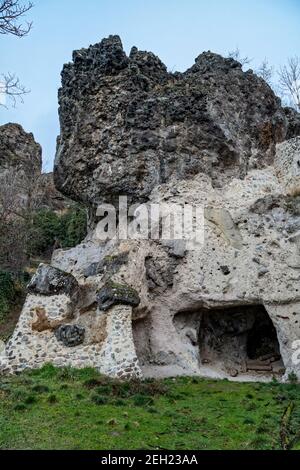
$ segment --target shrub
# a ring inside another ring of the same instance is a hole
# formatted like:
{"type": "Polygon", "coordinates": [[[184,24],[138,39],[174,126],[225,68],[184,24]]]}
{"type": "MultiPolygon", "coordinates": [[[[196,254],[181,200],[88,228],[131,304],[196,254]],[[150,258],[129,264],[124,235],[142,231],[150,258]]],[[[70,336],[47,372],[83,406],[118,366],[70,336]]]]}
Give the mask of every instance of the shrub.
{"type": "Polygon", "coordinates": [[[107,402],[108,401],[107,398],[97,394],[93,394],[91,397],[91,399],[95,404],[100,405],[105,405],[107,402]]]}
{"type": "Polygon", "coordinates": [[[55,245],[59,246],[63,248],[74,247],[82,241],[86,235],[87,228],[86,215],[86,210],[78,206],[74,206],[68,210],[65,214],[61,215],[49,209],[42,209],[36,212],[33,217],[32,223],[29,229],[27,247],[27,251],[30,256],[34,256],[50,254],[55,245]]]}
{"type": "Polygon", "coordinates": [[[71,209],[65,214],[61,217],[60,222],[61,225],[60,230],[61,230],[59,238],[62,248],[74,247],[78,244],[85,238],[87,231],[87,220],[86,213],[85,209],[79,206],[75,206],[75,207],[71,209]]]}
{"type": "Polygon", "coordinates": [[[14,281],[12,277],[9,273],[4,271],[0,271],[0,323],[4,321],[10,309],[12,301],[14,300],[15,293],[15,286],[14,281]]]}
{"type": "Polygon", "coordinates": [[[27,249],[28,254],[32,256],[45,254],[45,253],[53,248],[55,241],[58,237],[60,232],[60,221],[59,217],[55,212],[48,209],[43,209],[36,212],[33,217],[32,224],[29,230],[28,236],[27,249]]]}

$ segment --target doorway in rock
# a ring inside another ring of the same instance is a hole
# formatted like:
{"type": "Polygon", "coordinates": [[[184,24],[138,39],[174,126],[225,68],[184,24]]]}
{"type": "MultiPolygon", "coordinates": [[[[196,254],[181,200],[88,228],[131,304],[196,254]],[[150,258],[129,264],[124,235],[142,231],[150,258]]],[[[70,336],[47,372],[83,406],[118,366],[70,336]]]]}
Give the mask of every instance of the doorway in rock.
{"type": "Polygon", "coordinates": [[[198,330],[198,340],[200,364],[221,369],[232,376],[236,376],[242,373],[266,375],[280,375],[284,373],[284,366],[281,358],[279,345],[276,330],[267,312],[263,306],[258,305],[256,306],[245,306],[223,309],[215,309],[203,310],[200,316],[200,320],[198,330]]]}

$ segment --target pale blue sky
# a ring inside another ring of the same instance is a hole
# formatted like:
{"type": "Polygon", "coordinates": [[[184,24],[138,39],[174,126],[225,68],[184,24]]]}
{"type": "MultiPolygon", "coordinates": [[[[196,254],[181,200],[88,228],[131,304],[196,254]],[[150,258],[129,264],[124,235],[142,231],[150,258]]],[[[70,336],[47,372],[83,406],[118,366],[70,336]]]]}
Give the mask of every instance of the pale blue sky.
{"type": "Polygon", "coordinates": [[[16,109],[7,110],[0,106],[0,124],[15,122],[22,124],[26,131],[32,131],[43,148],[44,169],[51,170],[55,151],[56,137],[59,132],[57,109],[57,90],[60,84],[60,73],[63,63],[70,61],[73,50],[93,44],[110,34],[120,34],[126,52],[134,45],[143,50],[150,50],[159,56],[170,69],[182,71],[193,64],[196,56],[204,50],[211,50],[225,55],[238,46],[243,54],[254,58],[251,68],[255,68],[266,56],[276,68],[285,62],[287,57],[295,54],[300,55],[300,0],[126,0],[34,0],[35,6],[28,17],[34,21],[34,26],[29,36],[22,39],[0,36],[0,72],[15,72],[31,91],[25,98],[24,104],[19,104],[16,109]]]}

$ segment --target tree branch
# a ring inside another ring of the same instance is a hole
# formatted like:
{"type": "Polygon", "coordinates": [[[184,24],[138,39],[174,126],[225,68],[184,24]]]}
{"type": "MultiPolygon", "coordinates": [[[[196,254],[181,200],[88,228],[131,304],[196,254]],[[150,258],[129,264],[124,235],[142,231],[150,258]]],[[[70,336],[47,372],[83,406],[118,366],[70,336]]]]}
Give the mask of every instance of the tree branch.
{"type": "Polygon", "coordinates": [[[7,73],[9,74],[2,74],[2,78],[0,81],[0,106],[7,107],[5,103],[5,98],[8,97],[12,103],[12,105],[14,108],[19,100],[23,104],[23,96],[31,91],[27,90],[20,82],[19,78],[13,74],[7,73]],[[1,98],[3,98],[3,102],[1,102],[1,98]]]}
{"type": "Polygon", "coordinates": [[[22,37],[28,34],[32,27],[32,22],[21,23],[24,16],[33,6],[33,2],[22,3],[18,0],[0,0],[0,34],[6,35],[7,34],[11,34],[18,37],[22,37]]]}

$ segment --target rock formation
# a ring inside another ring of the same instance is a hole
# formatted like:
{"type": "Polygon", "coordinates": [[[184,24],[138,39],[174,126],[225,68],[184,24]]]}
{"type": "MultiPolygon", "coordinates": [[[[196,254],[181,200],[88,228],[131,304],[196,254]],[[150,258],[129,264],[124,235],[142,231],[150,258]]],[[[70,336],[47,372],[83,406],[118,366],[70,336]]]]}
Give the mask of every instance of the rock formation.
{"type": "Polygon", "coordinates": [[[25,132],[19,124],[9,123],[4,125],[0,126],[0,184],[14,184],[19,200],[19,205],[26,204],[28,197],[34,196],[35,200],[33,205],[37,208],[48,208],[59,211],[64,209],[67,204],[67,199],[54,187],[53,178],[53,173],[42,173],[42,148],[35,140],[33,134],[25,132]]]}
{"type": "Polygon", "coordinates": [[[0,168],[2,172],[6,169],[13,168],[18,171],[22,170],[37,174],[41,173],[42,161],[42,150],[40,145],[35,141],[32,133],[26,133],[20,125],[11,123],[0,126],[0,168]]]}
{"type": "Polygon", "coordinates": [[[211,177],[213,186],[221,186],[234,177],[242,178],[252,169],[265,167],[273,163],[276,144],[300,133],[300,119],[293,111],[283,109],[279,100],[267,84],[250,70],[244,74],[240,63],[209,52],[200,54],[192,67],[183,73],[170,73],[160,59],[151,53],[139,51],[134,47],[127,58],[119,36],[111,36],[100,43],[73,53],[73,63],[65,65],[62,72],[62,87],[59,92],[59,109],[61,132],[58,143],[54,174],[56,185],[63,194],[84,202],[112,201],[122,193],[139,202],[148,198],[154,187],[167,182],[172,178],[178,180],[193,178],[195,174],[204,173],[211,177]]]}
{"type": "Polygon", "coordinates": [[[54,174],[57,188],[67,196],[86,203],[90,211],[90,233],[82,244],[70,250],[56,250],[50,267],[41,266],[33,280],[19,323],[2,359],[2,370],[17,371],[51,362],[57,365],[94,366],[104,373],[115,377],[154,376],[185,374],[263,380],[274,375],[287,379],[291,371],[300,378],[300,366],[297,359],[297,342],[300,338],[300,295],[298,291],[300,272],[300,139],[300,117],[294,110],[284,108],[266,83],[251,71],[243,72],[240,63],[209,52],[200,55],[193,66],[184,73],[170,73],[156,56],[133,48],[128,58],[118,37],[113,36],[90,48],[74,52],[73,63],[64,66],[59,94],[61,133],[58,143],[54,174]],[[99,240],[96,207],[99,202],[116,203],[119,196],[128,196],[129,203],[171,204],[204,208],[204,239],[192,244],[186,239],[145,238],[99,240]],[[58,291],[52,288],[53,280],[67,280],[58,291]],[[71,278],[73,289],[67,289],[71,278]]]}

